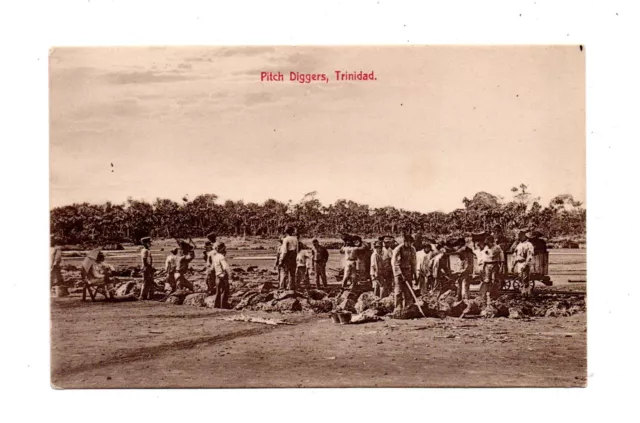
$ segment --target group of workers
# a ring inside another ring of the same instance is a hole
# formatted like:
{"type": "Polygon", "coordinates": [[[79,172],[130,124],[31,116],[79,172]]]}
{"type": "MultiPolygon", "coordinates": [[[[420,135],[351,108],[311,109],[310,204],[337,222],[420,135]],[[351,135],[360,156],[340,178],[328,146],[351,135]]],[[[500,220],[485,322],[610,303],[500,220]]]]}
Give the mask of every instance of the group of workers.
{"type": "MultiPolygon", "coordinates": [[[[419,289],[422,295],[432,290],[439,295],[448,289],[455,289],[458,300],[469,300],[469,287],[474,276],[481,279],[479,293],[489,303],[497,296],[506,272],[515,273],[520,280],[523,295],[531,295],[530,275],[533,257],[536,251],[546,251],[546,243],[538,232],[519,231],[517,240],[513,242],[503,233],[501,227],[497,225],[491,234],[483,233],[474,234],[469,245],[464,237],[439,241],[417,235],[404,234],[400,244],[391,236],[381,236],[373,244],[373,249],[357,235],[343,235],[344,244],[340,251],[344,256],[343,288],[353,288],[360,283],[371,283],[375,295],[381,298],[394,294],[396,307],[407,307],[414,302],[414,290],[419,289]],[[514,253],[512,269],[506,269],[506,252],[514,253]],[[455,266],[451,266],[451,255],[456,257],[455,266]]],[[[275,266],[279,270],[280,289],[297,289],[301,287],[310,287],[309,268],[314,270],[316,288],[326,287],[326,267],[328,259],[327,249],[314,239],[310,249],[300,242],[293,227],[287,227],[277,254],[275,266]]]]}
{"type": "MultiPolygon", "coordinates": [[[[458,300],[469,299],[469,287],[474,276],[481,279],[479,293],[489,304],[499,291],[505,272],[519,275],[523,295],[530,295],[530,274],[534,253],[546,250],[546,244],[539,232],[519,231],[517,239],[512,243],[497,224],[491,234],[482,233],[474,234],[470,246],[464,237],[439,241],[416,234],[416,237],[406,233],[399,244],[393,236],[381,236],[373,244],[373,248],[356,235],[343,235],[344,244],[340,250],[344,257],[343,288],[353,288],[362,283],[371,283],[375,295],[381,298],[394,294],[396,307],[407,307],[414,302],[414,289],[423,294],[436,291],[439,295],[447,289],[455,289],[458,300]],[[513,253],[512,268],[506,269],[505,252],[513,253]],[[457,257],[452,266],[451,255],[457,257]]],[[[328,250],[314,238],[309,249],[300,241],[294,227],[287,227],[277,253],[275,266],[279,273],[279,289],[310,288],[310,269],[314,272],[316,288],[327,287],[326,267],[329,257],[328,250]]],[[[226,259],[226,245],[217,241],[215,233],[208,233],[203,254],[207,292],[215,297],[215,308],[228,308],[230,267],[226,259]]],[[[193,242],[178,241],[178,248],[172,249],[166,259],[164,269],[166,275],[164,291],[169,295],[178,290],[195,291],[187,276],[190,263],[195,257],[193,242]]],[[[154,282],[155,269],[150,249],[152,240],[148,236],[140,240],[142,245],[141,258],[143,282],[139,300],[152,299],[155,289],[161,289],[154,282]]],[[[99,250],[94,250],[87,255],[82,267],[83,277],[88,280],[100,280],[109,287],[113,267],[104,263],[104,254],[99,250]]],[[[51,275],[53,282],[62,280],[60,248],[55,248],[52,259],[51,275]]]]}
{"type": "MultiPolygon", "coordinates": [[[[228,300],[229,296],[229,282],[231,274],[230,267],[226,259],[226,247],[224,243],[216,241],[216,234],[209,232],[203,253],[203,258],[206,264],[205,269],[205,278],[207,286],[207,292],[215,297],[214,308],[229,308],[228,300]]],[[[190,263],[195,257],[195,246],[185,241],[178,241],[179,247],[171,250],[165,261],[164,271],[166,275],[164,291],[169,295],[178,290],[194,291],[194,287],[187,277],[190,263]]],[[[155,288],[153,260],[150,250],[151,244],[151,237],[145,237],[141,239],[142,246],[141,259],[143,278],[143,283],[139,299],[144,300],[151,299],[155,288]]]]}

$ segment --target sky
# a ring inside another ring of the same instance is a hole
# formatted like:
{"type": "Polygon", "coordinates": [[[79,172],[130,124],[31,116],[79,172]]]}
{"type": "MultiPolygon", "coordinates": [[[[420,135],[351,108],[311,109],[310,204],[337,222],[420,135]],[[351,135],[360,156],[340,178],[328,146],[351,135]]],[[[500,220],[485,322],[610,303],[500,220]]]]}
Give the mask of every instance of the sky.
{"type": "Polygon", "coordinates": [[[157,197],[178,200],[210,192],[227,199],[251,202],[299,200],[313,190],[325,205],[344,198],[377,207],[390,206],[423,212],[439,210],[446,212],[462,207],[462,199],[482,190],[510,200],[512,187],[524,183],[545,204],[557,194],[572,194],[575,199],[585,202],[585,90],[584,53],[576,46],[467,46],[393,46],[383,47],[198,47],[55,48],[50,52],[50,206],[54,207],[79,202],[123,202],[129,197],[153,202],[157,197]],[[375,81],[335,81],[335,70],[375,72],[375,81]],[[328,74],[329,82],[303,84],[287,80],[290,72],[328,74]],[[260,82],[260,72],[283,72],[284,82],[260,82]]]}

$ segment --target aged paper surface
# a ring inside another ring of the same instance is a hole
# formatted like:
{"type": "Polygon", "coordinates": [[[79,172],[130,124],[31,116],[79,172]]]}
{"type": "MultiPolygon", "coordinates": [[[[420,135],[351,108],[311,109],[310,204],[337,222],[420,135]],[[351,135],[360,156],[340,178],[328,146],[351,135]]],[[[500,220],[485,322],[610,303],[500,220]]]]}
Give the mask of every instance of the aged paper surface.
{"type": "Polygon", "coordinates": [[[54,48],[50,55],[50,160],[52,383],[59,388],[172,387],[432,387],[584,386],[586,382],[586,303],[585,51],[582,45],[559,46],[172,47],[54,48]]]}

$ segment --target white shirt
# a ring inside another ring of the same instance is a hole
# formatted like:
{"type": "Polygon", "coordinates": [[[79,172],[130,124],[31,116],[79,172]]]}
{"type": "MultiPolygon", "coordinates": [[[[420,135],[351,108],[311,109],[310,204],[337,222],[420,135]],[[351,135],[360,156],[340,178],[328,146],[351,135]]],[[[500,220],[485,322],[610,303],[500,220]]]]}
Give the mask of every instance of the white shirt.
{"type": "Polygon", "coordinates": [[[221,278],[225,276],[230,276],[230,268],[226,260],[225,256],[217,252],[213,255],[213,265],[216,276],[221,278]]]}
{"type": "Polygon", "coordinates": [[[177,267],[177,255],[171,254],[167,256],[165,263],[165,270],[167,273],[171,273],[176,271],[177,267]]]}
{"type": "Polygon", "coordinates": [[[151,253],[149,249],[143,247],[141,253],[141,258],[143,268],[145,265],[145,260],[146,258],[147,266],[151,266],[153,262],[153,259],[151,253]]]}
{"type": "Polygon", "coordinates": [[[294,236],[286,236],[283,240],[282,247],[282,251],[284,252],[288,252],[292,251],[297,252],[298,250],[298,239],[294,236]]]}
{"type": "Polygon", "coordinates": [[[534,248],[532,243],[527,240],[523,242],[519,242],[515,249],[515,256],[516,262],[521,262],[524,264],[530,264],[533,258],[534,254],[534,248]]]}

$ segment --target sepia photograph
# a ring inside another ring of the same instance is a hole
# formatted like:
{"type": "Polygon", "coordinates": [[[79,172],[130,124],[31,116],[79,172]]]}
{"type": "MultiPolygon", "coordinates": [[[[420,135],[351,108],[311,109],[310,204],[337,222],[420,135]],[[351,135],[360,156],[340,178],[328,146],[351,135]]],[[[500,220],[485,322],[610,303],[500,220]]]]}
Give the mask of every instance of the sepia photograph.
{"type": "Polygon", "coordinates": [[[587,387],[587,235],[585,85],[585,46],[574,45],[238,46],[57,47],[49,51],[49,163],[51,383],[55,389],[138,388],[288,388],[587,387]]]}

